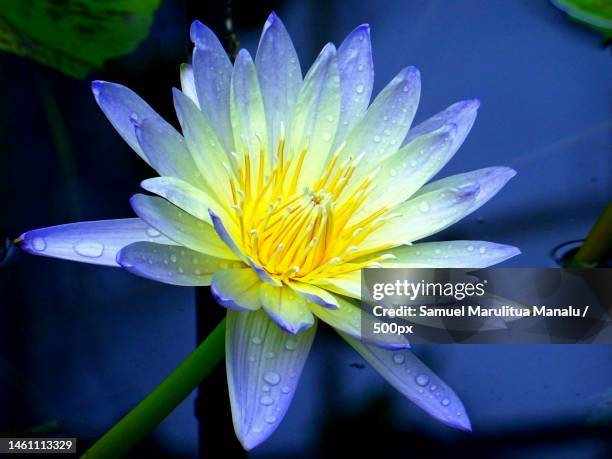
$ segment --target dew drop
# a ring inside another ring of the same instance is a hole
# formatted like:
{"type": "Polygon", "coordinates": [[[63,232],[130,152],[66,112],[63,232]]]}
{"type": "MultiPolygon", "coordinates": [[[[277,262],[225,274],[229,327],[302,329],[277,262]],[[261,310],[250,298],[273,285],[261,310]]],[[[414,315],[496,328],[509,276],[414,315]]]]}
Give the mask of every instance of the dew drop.
{"type": "Polygon", "coordinates": [[[146,232],[149,237],[156,237],[160,236],[161,233],[155,229],[151,227],[150,227],[146,229],[146,232]]]}
{"type": "Polygon", "coordinates": [[[178,262],[177,261],[177,257],[175,255],[171,255],[170,260],[174,263],[178,262]]]}
{"type": "Polygon", "coordinates": [[[256,336],[254,337],[253,337],[251,341],[252,341],[252,343],[257,345],[261,344],[262,340],[258,337],[256,336]]]}
{"type": "Polygon", "coordinates": [[[447,398],[443,398],[440,403],[444,406],[449,406],[450,404],[450,400],[447,398]]]}
{"type": "Polygon", "coordinates": [[[428,376],[424,374],[421,374],[417,376],[416,375],[415,380],[416,384],[420,386],[426,386],[429,382],[429,378],[428,376]]]}
{"type": "Polygon", "coordinates": [[[265,422],[269,424],[274,424],[276,422],[277,418],[276,416],[272,415],[269,416],[265,418],[265,422]]]}
{"type": "Polygon", "coordinates": [[[406,91],[407,93],[410,89],[409,85],[405,85],[402,89],[402,91],[406,93],[406,91]]]}
{"type": "Polygon", "coordinates": [[[323,140],[325,141],[329,141],[331,140],[331,136],[329,132],[328,134],[327,132],[323,134],[323,140]]]}
{"type": "Polygon", "coordinates": [[[79,241],[74,245],[74,249],[76,253],[82,256],[90,258],[97,258],[101,256],[105,247],[100,242],[94,241],[79,241]]]}
{"type": "Polygon", "coordinates": [[[484,247],[480,247],[479,249],[479,253],[482,254],[484,254],[486,252],[486,248],[484,247]]]}
{"type": "Polygon", "coordinates": [[[267,395],[265,395],[260,398],[260,403],[265,406],[269,406],[273,404],[274,402],[273,398],[267,395]]]}
{"type": "Polygon", "coordinates": [[[271,388],[269,387],[271,386],[265,385],[262,387],[262,391],[267,393],[270,392],[271,388]]]}
{"type": "Polygon", "coordinates": [[[261,433],[262,429],[258,427],[253,427],[251,430],[255,433],[261,433]]]}
{"type": "Polygon", "coordinates": [[[424,213],[429,211],[429,206],[427,202],[424,201],[419,204],[419,210],[424,213]]]}
{"type": "Polygon", "coordinates": [[[399,364],[400,364],[404,363],[405,359],[405,356],[401,353],[396,353],[393,355],[393,359],[394,363],[399,364]]]}
{"type": "Polygon", "coordinates": [[[291,392],[291,388],[288,386],[283,386],[282,388],[281,386],[281,391],[283,394],[287,394],[291,392]]]}
{"type": "Polygon", "coordinates": [[[275,385],[279,383],[281,379],[280,375],[278,373],[271,371],[267,371],[269,372],[264,373],[263,379],[269,384],[271,385],[275,385]]]}
{"type": "Polygon", "coordinates": [[[334,119],[335,118],[331,115],[328,115],[327,114],[326,119],[328,122],[332,122],[334,119]]]}
{"type": "Polygon", "coordinates": [[[379,143],[381,141],[381,137],[377,135],[375,136],[374,137],[374,142],[379,143]]]}
{"type": "Polygon", "coordinates": [[[35,250],[39,251],[43,251],[45,250],[47,246],[45,240],[41,237],[35,237],[32,242],[32,245],[35,250]]]}
{"type": "Polygon", "coordinates": [[[395,169],[391,169],[389,172],[391,177],[393,177],[397,176],[397,170],[395,169]]]}
{"type": "Polygon", "coordinates": [[[436,384],[432,384],[430,387],[430,391],[434,392],[435,390],[436,392],[437,386],[436,384]]]}
{"type": "Polygon", "coordinates": [[[360,71],[360,72],[364,70],[364,66],[360,64],[359,66],[358,64],[357,70],[360,71]]]}
{"type": "Polygon", "coordinates": [[[362,94],[364,92],[364,88],[363,84],[358,84],[360,85],[357,85],[355,90],[358,94],[362,94]]]}
{"type": "Polygon", "coordinates": [[[293,339],[288,339],[285,344],[285,348],[290,351],[297,349],[298,345],[297,341],[293,339]]]}
{"type": "Polygon", "coordinates": [[[270,359],[274,359],[275,357],[275,353],[270,351],[268,351],[268,353],[267,351],[265,355],[266,357],[266,358],[270,359]]]}
{"type": "Polygon", "coordinates": [[[195,274],[199,276],[199,275],[203,274],[202,273],[200,269],[195,269],[195,274]]]}
{"type": "Polygon", "coordinates": [[[467,248],[467,251],[471,252],[474,251],[474,247],[471,245],[470,244],[467,248]]]}

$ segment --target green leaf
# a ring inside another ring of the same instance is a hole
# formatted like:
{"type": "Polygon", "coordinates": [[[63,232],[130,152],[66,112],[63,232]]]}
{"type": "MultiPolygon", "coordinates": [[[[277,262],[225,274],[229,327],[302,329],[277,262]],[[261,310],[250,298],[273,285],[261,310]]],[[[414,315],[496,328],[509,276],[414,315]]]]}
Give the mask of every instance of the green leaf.
{"type": "Polygon", "coordinates": [[[158,0],[0,0],[0,50],[6,51],[30,58],[75,78],[84,78],[90,70],[99,67],[108,59],[121,56],[133,51],[148,34],[153,18],[153,14],[160,4],[158,0]]]}
{"type": "Polygon", "coordinates": [[[573,19],[601,33],[606,41],[612,38],[612,0],[551,0],[552,4],[567,14],[573,19]]]}

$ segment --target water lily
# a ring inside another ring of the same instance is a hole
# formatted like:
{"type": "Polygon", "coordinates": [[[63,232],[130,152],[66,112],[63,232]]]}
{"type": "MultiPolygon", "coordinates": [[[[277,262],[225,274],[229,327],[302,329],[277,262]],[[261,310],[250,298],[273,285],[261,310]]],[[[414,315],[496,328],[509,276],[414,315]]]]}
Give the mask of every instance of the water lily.
{"type": "Polygon", "coordinates": [[[491,167],[426,183],[453,157],[472,127],[479,104],[478,100],[459,101],[410,130],[421,92],[420,73],[415,67],[404,67],[369,105],[374,76],[368,25],[358,26],[338,48],[326,44],[304,77],[290,37],[278,17],[271,14],[264,26],[255,59],[243,48],[233,64],[212,31],[196,20],[190,29],[194,47],[192,64],[181,66],[181,90],[172,90],[182,135],[131,90],[118,84],[96,81],[91,84],[97,103],[124,140],[160,175],[142,182],[142,187],[154,195],[136,194],[130,201],[138,218],[75,223],[28,231],[19,238],[21,248],[33,254],[119,267],[135,274],[168,284],[210,287],[219,304],[227,308],[226,363],[234,426],[239,439],[247,450],[258,445],[275,430],[289,407],[319,322],[328,323],[399,391],[437,419],[456,428],[470,430],[470,423],[463,405],[453,391],[412,354],[404,337],[363,338],[361,334],[360,270],[365,267],[487,267],[520,253],[515,247],[480,241],[415,242],[451,225],[483,205],[516,173],[507,167],[491,167]]]}

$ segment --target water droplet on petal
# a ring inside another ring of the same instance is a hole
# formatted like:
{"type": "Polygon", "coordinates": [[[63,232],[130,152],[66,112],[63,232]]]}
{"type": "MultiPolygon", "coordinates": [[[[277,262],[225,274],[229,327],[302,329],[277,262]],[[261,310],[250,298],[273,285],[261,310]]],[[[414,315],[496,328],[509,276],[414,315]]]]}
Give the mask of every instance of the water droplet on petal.
{"type": "Polygon", "coordinates": [[[290,351],[297,349],[298,345],[297,341],[293,339],[288,339],[286,343],[285,344],[285,348],[290,351]]]}
{"type": "Polygon", "coordinates": [[[274,424],[276,422],[277,418],[276,416],[272,415],[269,416],[265,418],[265,422],[269,424],[274,424]]]}
{"type": "Polygon", "coordinates": [[[377,135],[375,136],[374,137],[374,142],[379,143],[381,141],[381,137],[377,135]]]}
{"type": "Polygon", "coordinates": [[[39,251],[43,251],[45,250],[47,246],[45,240],[41,237],[35,237],[32,241],[32,245],[35,250],[39,251]]]}
{"type": "Polygon", "coordinates": [[[281,379],[280,375],[278,373],[271,371],[267,371],[269,372],[264,373],[263,380],[272,385],[275,385],[279,383],[281,379]]]}
{"type": "Polygon", "coordinates": [[[82,256],[90,258],[96,258],[101,256],[105,247],[100,242],[94,241],[79,241],[74,245],[74,249],[76,253],[82,256]]]}
{"type": "Polygon", "coordinates": [[[391,177],[393,177],[397,176],[397,170],[395,169],[391,169],[389,172],[391,177]]]}
{"type": "Polygon", "coordinates": [[[361,84],[360,84],[356,86],[355,90],[358,94],[362,94],[364,91],[364,86],[361,84]]]}
{"type": "Polygon", "coordinates": [[[408,92],[410,89],[409,85],[405,85],[402,89],[403,92],[408,92]]]}
{"type": "Polygon", "coordinates": [[[419,210],[424,213],[429,211],[429,204],[426,202],[424,201],[419,204],[419,210]]]}
{"type": "Polygon", "coordinates": [[[416,375],[415,380],[416,384],[420,386],[426,386],[429,382],[429,378],[428,376],[424,374],[421,374],[417,376],[416,375]]]}
{"type": "Polygon", "coordinates": [[[450,400],[447,398],[443,398],[440,403],[444,406],[449,406],[450,404],[450,400]]]}
{"type": "Polygon", "coordinates": [[[470,244],[467,248],[467,251],[472,252],[474,249],[475,248],[471,245],[470,244]]]}
{"type": "Polygon", "coordinates": [[[268,351],[269,352],[266,352],[265,356],[267,357],[265,358],[271,359],[275,358],[275,353],[270,351],[268,351]]]}
{"type": "Polygon", "coordinates": [[[401,353],[396,353],[393,355],[393,359],[394,363],[398,364],[402,364],[405,360],[405,356],[401,353]]]}
{"type": "Polygon", "coordinates": [[[171,255],[170,258],[170,260],[174,263],[178,262],[177,261],[177,257],[175,255],[171,255]]]}
{"type": "Polygon", "coordinates": [[[484,254],[486,252],[486,248],[483,246],[479,248],[479,252],[480,254],[484,254]]]}
{"type": "Polygon", "coordinates": [[[287,394],[291,392],[291,388],[288,386],[284,386],[281,389],[281,391],[283,394],[287,394]]]}
{"type": "Polygon", "coordinates": [[[331,135],[327,132],[323,134],[323,140],[326,141],[330,141],[331,139],[331,135]]]}
{"type": "Polygon", "coordinates": [[[363,72],[364,66],[360,64],[359,66],[358,64],[357,70],[361,72],[362,70],[363,72]]]}
{"type": "Polygon", "coordinates": [[[161,233],[155,229],[151,227],[150,227],[146,229],[146,232],[149,237],[156,237],[160,236],[161,233]]]}
{"type": "Polygon", "coordinates": [[[269,406],[273,404],[274,402],[273,398],[267,395],[265,395],[260,398],[260,403],[265,406],[269,406]]]}
{"type": "Polygon", "coordinates": [[[251,341],[253,341],[251,342],[257,345],[261,344],[262,340],[258,337],[257,336],[253,337],[251,341]]]}

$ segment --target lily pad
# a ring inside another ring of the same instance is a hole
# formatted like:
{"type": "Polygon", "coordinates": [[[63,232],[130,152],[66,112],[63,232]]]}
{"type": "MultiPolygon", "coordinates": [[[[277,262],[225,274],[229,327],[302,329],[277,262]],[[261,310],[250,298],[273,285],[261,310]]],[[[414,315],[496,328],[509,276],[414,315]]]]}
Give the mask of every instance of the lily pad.
{"type": "Polygon", "coordinates": [[[130,53],[147,37],[153,20],[153,14],[159,6],[159,0],[12,0],[0,0],[0,50],[17,54],[32,59],[76,78],[84,78],[90,70],[101,66],[106,60],[130,53]]]}
{"type": "Polygon", "coordinates": [[[573,19],[603,34],[605,41],[612,39],[612,1],[608,0],[551,0],[552,4],[567,14],[573,19]]]}

